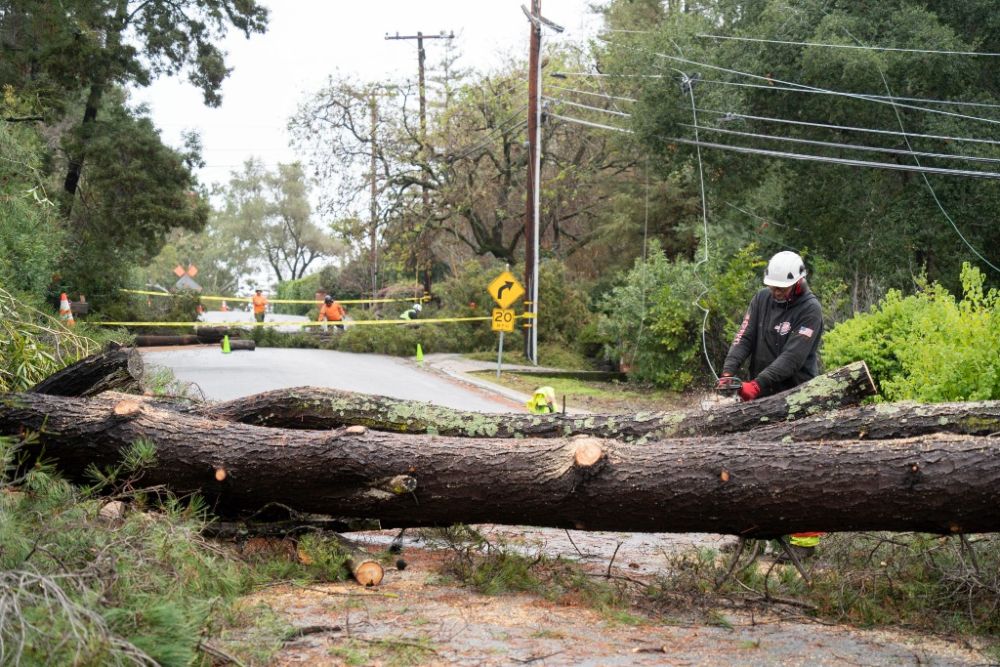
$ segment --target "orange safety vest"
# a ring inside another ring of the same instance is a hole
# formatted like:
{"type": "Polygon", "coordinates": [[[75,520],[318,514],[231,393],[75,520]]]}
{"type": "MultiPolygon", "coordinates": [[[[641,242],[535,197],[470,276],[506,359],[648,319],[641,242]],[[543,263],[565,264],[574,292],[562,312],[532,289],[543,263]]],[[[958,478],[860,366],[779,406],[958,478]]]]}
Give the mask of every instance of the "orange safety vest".
{"type": "Polygon", "coordinates": [[[255,294],[252,299],[254,313],[261,313],[265,312],[268,301],[266,297],[262,295],[257,295],[255,294]]]}
{"type": "Polygon", "coordinates": [[[320,307],[319,316],[320,320],[338,321],[342,320],[346,312],[343,306],[335,301],[328,305],[325,304],[320,307]]]}

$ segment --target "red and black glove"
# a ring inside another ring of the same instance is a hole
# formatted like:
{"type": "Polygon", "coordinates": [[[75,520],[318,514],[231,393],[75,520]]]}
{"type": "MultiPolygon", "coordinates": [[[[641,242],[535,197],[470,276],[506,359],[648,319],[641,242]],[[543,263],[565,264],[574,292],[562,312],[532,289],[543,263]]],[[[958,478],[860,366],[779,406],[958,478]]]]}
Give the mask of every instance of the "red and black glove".
{"type": "Polygon", "coordinates": [[[721,389],[725,388],[726,384],[726,378],[732,377],[732,373],[728,373],[724,372],[719,378],[716,385],[716,389],[721,389]]]}
{"type": "Polygon", "coordinates": [[[747,402],[754,400],[760,395],[761,389],[756,380],[744,383],[739,391],[739,396],[742,401],[747,402]]]}

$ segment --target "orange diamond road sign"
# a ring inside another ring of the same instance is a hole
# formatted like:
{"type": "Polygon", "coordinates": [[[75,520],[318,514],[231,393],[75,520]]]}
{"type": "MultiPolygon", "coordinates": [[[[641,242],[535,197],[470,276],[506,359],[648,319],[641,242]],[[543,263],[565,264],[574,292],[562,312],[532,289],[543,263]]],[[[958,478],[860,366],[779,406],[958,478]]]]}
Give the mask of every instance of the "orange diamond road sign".
{"type": "Polygon", "coordinates": [[[488,285],[488,290],[492,297],[502,309],[508,308],[526,292],[523,287],[509,271],[504,271],[488,285]]]}
{"type": "Polygon", "coordinates": [[[173,271],[178,278],[186,274],[185,269],[181,266],[179,265],[175,267],[173,271]]]}

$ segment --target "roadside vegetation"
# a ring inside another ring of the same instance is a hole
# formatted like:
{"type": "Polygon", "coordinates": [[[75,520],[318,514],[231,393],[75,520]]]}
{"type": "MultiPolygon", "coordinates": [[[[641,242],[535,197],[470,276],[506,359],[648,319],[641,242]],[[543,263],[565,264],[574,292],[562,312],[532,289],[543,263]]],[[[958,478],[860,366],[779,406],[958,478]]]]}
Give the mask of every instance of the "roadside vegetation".
{"type": "Polygon", "coordinates": [[[662,575],[632,576],[627,567],[606,565],[587,567],[573,561],[536,554],[532,550],[488,539],[472,527],[456,526],[446,530],[425,531],[429,543],[450,549],[452,555],[442,572],[485,596],[527,592],[557,603],[593,607],[611,621],[629,624],[691,622],[727,626],[726,610],[768,610],[779,615],[862,628],[898,628],[972,642],[994,656],[1000,656],[1000,545],[994,536],[955,537],[907,533],[835,533],[824,539],[819,556],[805,565],[812,582],[809,586],[791,565],[777,563],[771,551],[776,545],[763,542],[751,543],[735,568],[730,569],[732,555],[707,548],[666,557],[662,575]]]}

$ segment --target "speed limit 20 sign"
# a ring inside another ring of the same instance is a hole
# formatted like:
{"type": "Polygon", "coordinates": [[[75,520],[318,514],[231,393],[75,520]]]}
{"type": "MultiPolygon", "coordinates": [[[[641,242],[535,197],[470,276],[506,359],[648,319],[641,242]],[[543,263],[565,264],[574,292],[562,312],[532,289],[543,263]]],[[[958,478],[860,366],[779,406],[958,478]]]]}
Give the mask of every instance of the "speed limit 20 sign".
{"type": "Polygon", "coordinates": [[[513,309],[494,308],[492,311],[492,320],[491,327],[493,331],[506,332],[514,332],[515,315],[513,309]]]}

